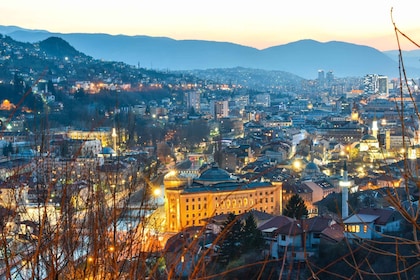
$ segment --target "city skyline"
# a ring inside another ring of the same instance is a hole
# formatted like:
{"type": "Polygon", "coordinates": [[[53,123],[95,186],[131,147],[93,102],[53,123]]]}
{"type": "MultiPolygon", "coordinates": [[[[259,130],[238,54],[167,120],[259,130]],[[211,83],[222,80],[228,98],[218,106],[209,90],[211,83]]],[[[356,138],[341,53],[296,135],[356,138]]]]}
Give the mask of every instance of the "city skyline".
{"type": "MultiPolygon", "coordinates": [[[[292,1],[282,4],[277,1],[265,0],[257,2],[247,0],[239,2],[227,1],[200,1],[199,7],[196,2],[187,0],[171,1],[164,0],[152,1],[119,1],[118,6],[113,3],[94,1],[82,1],[78,0],[70,2],[46,0],[34,1],[4,1],[0,5],[3,14],[0,20],[0,25],[13,25],[30,29],[39,29],[63,33],[99,33],[167,37],[179,40],[193,39],[226,42],[230,42],[259,49],[285,44],[303,39],[314,39],[322,42],[341,41],[374,47],[381,51],[398,49],[391,17],[391,8],[394,20],[399,29],[416,41],[416,36],[420,30],[416,15],[420,3],[409,0],[404,2],[392,0],[363,2],[359,0],[350,2],[326,1],[292,1]]],[[[404,50],[415,50],[416,46],[404,39],[400,42],[404,50]]]]}

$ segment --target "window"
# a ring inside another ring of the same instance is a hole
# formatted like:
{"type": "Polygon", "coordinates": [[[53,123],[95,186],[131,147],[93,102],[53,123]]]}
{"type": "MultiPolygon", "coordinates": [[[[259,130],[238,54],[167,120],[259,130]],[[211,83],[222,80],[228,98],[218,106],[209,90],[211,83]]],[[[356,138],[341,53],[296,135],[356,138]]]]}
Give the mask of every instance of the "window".
{"type": "Polygon", "coordinates": [[[286,240],[286,235],[281,235],[281,240],[284,241],[286,240]]]}
{"type": "Polygon", "coordinates": [[[189,206],[187,204],[186,206],[186,210],[188,211],[189,210],[189,206]]]}
{"type": "Polygon", "coordinates": [[[201,204],[198,204],[198,209],[201,209],[201,204]]]}
{"type": "Polygon", "coordinates": [[[188,197],[186,200],[187,204],[189,201],[188,197]]]}
{"type": "Polygon", "coordinates": [[[195,210],[195,205],[192,205],[192,210],[195,210]]]}
{"type": "Polygon", "coordinates": [[[358,225],[346,225],[345,228],[347,232],[358,233],[360,232],[360,226],[358,225]]]}
{"type": "Polygon", "coordinates": [[[368,226],[367,225],[363,225],[363,232],[366,233],[367,233],[368,229],[368,226]]]}

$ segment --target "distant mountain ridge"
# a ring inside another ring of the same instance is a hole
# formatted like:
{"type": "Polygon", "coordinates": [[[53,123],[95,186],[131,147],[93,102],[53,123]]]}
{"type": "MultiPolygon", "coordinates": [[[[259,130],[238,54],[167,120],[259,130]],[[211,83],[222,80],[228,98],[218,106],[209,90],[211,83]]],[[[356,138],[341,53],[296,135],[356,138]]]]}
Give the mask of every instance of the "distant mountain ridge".
{"type": "MultiPolygon", "coordinates": [[[[164,37],[136,36],[100,34],[74,33],[67,34],[53,33],[42,30],[29,30],[13,26],[0,26],[0,33],[7,35],[18,41],[27,42],[39,42],[53,36],[62,38],[77,50],[95,58],[111,61],[119,61],[147,68],[166,70],[185,70],[223,68],[243,67],[268,70],[276,70],[289,72],[304,78],[316,78],[318,70],[331,71],[338,77],[355,76],[363,76],[369,73],[374,73],[398,77],[398,63],[393,52],[383,53],[371,47],[336,41],[323,43],[308,39],[268,48],[262,50],[233,43],[196,40],[176,40],[164,37]]],[[[409,74],[416,77],[420,76],[420,65],[409,64],[416,67],[407,69],[409,74]]]]}

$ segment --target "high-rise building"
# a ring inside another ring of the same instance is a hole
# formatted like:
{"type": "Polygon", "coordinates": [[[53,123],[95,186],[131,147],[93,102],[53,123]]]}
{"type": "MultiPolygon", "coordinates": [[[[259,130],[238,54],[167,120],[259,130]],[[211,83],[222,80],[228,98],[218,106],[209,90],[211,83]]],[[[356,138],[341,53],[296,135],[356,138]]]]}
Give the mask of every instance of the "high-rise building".
{"type": "Polygon", "coordinates": [[[333,71],[328,71],[326,74],[326,82],[328,86],[331,86],[333,84],[334,80],[334,75],[333,71]]]}
{"type": "Polygon", "coordinates": [[[210,109],[212,117],[213,115],[214,119],[217,119],[224,118],[229,116],[229,108],[227,99],[222,101],[211,101],[210,109]]]}
{"type": "Polygon", "coordinates": [[[318,69],[318,83],[320,86],[324,86],[325,82],[325,74],[324,70],[320,69],[319,71],[318,69]]]}
{"type": "Polygon", "coordinates": [[[373,74],[366,74],[364,78],[364,92],[367,94],[378,94],[382,95],[387,96],[389,92],[388,77],[383,75],[373,74]]]}
{"type": "Polygon", "coordinates": [[[196,113],[201,111],[200,102],[200,92],[198,91],[190,91],[186,93],[186,102],[188,110],[190,110],[192,107],[196,113]]]}
{"type": "Polygon", "coordinates": [[[379,75],[378,78],[377,82],[378,84],[378,92],[381,96],[382,95],[388,96],[389,92],[388,82],[388,78],[387,76],[379,75]]]}

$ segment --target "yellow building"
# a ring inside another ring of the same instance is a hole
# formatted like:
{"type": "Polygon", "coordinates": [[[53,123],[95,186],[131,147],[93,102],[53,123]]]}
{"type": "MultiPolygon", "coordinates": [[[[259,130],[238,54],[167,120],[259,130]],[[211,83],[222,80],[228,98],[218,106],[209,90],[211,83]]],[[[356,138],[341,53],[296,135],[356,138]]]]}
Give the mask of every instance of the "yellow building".
{"type": "Polygon", "coordinates": [[[168,231],[177,232],[187,227],[194,226],[201,226],[205,225],[205,219],[220,214],[232,213],[236,215],[244,213],[253,209],[280,216],[282,207],[282,182],[244,182],[232,177],[228,172],[213,165],[201,173],[200,176],[194,179],[181,179],[176,176],[169,176],[164,179],[165,193],[166,227],[168,231]]]}

